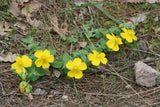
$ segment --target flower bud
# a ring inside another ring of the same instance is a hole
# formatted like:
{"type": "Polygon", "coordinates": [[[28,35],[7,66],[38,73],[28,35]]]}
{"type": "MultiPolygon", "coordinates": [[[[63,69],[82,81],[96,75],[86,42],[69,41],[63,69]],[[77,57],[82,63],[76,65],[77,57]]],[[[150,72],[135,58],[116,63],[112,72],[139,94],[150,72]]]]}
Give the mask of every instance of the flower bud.
{"type": "Polygon", "coordinates": [[[26,78],[26,74],[24,72],[21,76],[22,80],[25,80],[26,78]]]}
{"type": "Polygon", "coordinates": [[[25,89],[26,93],[30,93],[30,92],[32,88],[31,84],[30,86],[29,84],[28,87],[27,85],[25,89]]]}
{"type": "Polygon", "coordinates": [[[19,85],[20,89],[20,92],[23,93],[27,84],[26,81],[22,81],[19,85]]]}
{"type": "Polygon", "coordinates": [[[126,27],[124,24],[120,24],[119,27],[121,29],[126,27]]]}

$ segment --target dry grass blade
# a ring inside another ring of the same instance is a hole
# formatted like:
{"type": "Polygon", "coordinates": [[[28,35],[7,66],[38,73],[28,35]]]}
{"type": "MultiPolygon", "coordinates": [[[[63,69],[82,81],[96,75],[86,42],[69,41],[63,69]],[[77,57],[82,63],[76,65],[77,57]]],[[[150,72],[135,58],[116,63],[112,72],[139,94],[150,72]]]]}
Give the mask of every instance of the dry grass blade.
{"type": "MultiPolygon", "coordinates": [[[[115,2],[120,2],[133,3],[143,3],[145,1],[143,0],[109,0],[115,2]]],[[[147,3],[160,3],[160,0],[146,0],[147,3]]]]}
{"type": "Polygon", "coordinates": [[[19,12],[18,3],[17,4],[15,0],[11,0],[13,1],[10,3],[8,11],[12,13],[14,17],[15,17],[19,16],[19,12]]]}
{"type": "Polygon", "coordinates": [[[12,31],[13,30],[8,27],[10,27],[6,21],[2,21],[0,24],[0,35],[2,35],[2,36],[7,34],[8,31],[12,31]]]}
{"type": "MultiPolygon", "coordinates": [[[[151,104],[144,100],[142,96],[132,87],[128,87],[131,88],[132,91],[137,95],[138,95],[138,97],[142,99],[149,107],[151,107],[151,104]]],[[[119,76],[122,80],[123,81],[124,81],[126,85],[130,86],[126,80],[117,72],[116,71],[111,65],[109,65],[111,69],[112,67],[112,69],[115,73],[115,75],[116,73],[118,77],[119,76]]]]}
{"type": "Polygon", "coordinates": [[[41,8],[42,4],[38,2],[33,1],[33,2],[30,3],[26,5],[22,8],[21,13],[22,14],[26,17],[32,17],[32,14],[35,13],[41,8]],[[29,8],[29,12],[27,14],[27,8],[29,8]]]}

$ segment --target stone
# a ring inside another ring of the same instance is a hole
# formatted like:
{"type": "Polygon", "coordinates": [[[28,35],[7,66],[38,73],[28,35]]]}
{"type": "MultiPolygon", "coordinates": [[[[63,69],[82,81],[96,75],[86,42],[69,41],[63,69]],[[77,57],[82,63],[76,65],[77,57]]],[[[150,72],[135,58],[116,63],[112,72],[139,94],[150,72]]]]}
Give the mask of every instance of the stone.
{"type": "Polygon", "coordinates": [[[48,93],[46,91],[39,88],[38,88],[32,93],[35,95],[46,95],[48,93]]]}
{"type": "Polygon", "coordinates": [[[58,91],[52,90],[51,92],[50,90],[50,94],[58,96],[59,95],[60,95],[64,94],[58,91]]]}
{"type": "Polygon", "coordinates": [[[68,101],[68,96],[67,95],[63,95],[62,98],[64,101],[68,101]]]}
{"type": "Polygon", "coordinates": [[[135,63],[135,75],[136,83],[142,86],[151,87],[158,85],[160,82],[160,78],[159,80],[160,76],[160,72],[157,71],[150,66],[149,66],[141,61],[137,61],[139,62],[135,63]]]}

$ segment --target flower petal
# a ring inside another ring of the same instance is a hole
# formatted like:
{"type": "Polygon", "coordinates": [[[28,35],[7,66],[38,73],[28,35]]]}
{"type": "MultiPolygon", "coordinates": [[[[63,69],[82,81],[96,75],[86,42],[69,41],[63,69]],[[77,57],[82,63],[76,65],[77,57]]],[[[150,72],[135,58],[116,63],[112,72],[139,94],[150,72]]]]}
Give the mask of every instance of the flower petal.
{"type": "Polygon", "coordinates": [[[83,77],[83,75],[82,71],[77,71],[75,77],[77,79],[79,79],[83,77]]]}
{"type": "Polygon", "coordinates": [[[87,65],[85,63],[81,63],[80,67],[78,68],[81,70],[86,70],[87,69],[87,65]]]}
{"type": "Polygon", "coordinates": [[[106,38],[109,39],[113,39],[113,38],[110,34],[106,34],[106,38]]]}
{"type": "Polygon", "coordinates": [[[16,63],[13,63],[11,66],[12,69],[16,69],[16,63]]]}
{"type": "Polygon", "coordinates": [[[102,64],[106,64],[108,60],[106,59],[108,58],[102,58],[101,60],[102,64]]]}
{"type": "Polygon", "coordinates": [[[54,57],[55,56],[51,55],[50,56],[46,58],[47,62],[51,63],[54,62],[54,57]]]}
{"type": "Polygon", "coordinates": [[[126,33],[120,33],[121,37],[125,39],[126,37],[126,33]]]}
{"type": "Polygon", "coordinates": [[[116,45],[113,45],[115,46],[111,49],[114,51],[119,51],[119,47],[117,43],[116,45]]]}
{"type": "Polygon", "coordinates": [[[17,68],[16,71],[17,75],[18,74],[21,72],[21,68],[17,68]]]}
{"type": "Polygon", "coordinates": [[[94,55],[96,56],[100,53],[96,51],[97,50],[92,50],[94,55]]]}
{"type": "Polygon", "coordinates": [[[22,70],[20,71],[25,73],[26,71],[27,70],[23,67],[20,69],[22,70]]]}
{"type": "Polygon", "coordinates": [[[73,62],[74,65],[79,66],[81,65],[81,61],[83,61],[79,58],[75,58],[73,62]]]}
{"type": "Polygon", "coordinates": [[[73,68],[73,62],[70,60],[69,60],[66,65],[67,69],[68,69],[72,70],[73,68]]]}
{"type": "Polygon", "coordinates": [[[126,40],[130,43],[134,42],[133,41],[131,37],[132,36],[128,36],[127,38],[126,36],[126,40]]]}
{"type": "Polygon", "coordinates": [[[20,72],[24,72],[25,74],[26,71],[24,67],[18,67],[20,68],[16,68],[16,73],[19,74],[20,72]]]}
{"type": "Polygon", "coordinates": [[[75,75],[74,71],[69,71],[67,74],[67,76],[72,78],[72,77],[76,76],[75,75]]]}
{"type": "Polygon", "coordinates": [[[36,66],[39,67],[42,65],[43,61],[41,59],[37,59],[35,62],[36,66]]]}
{"type": "Polygon", "coordinates": [[[99,56],[100,54],[100,58],[104,58],[105,57],[105,53],[100,53],[99,56]]]}
{"type": "Polygon", "coordinates": [[[32,63],[32,61],[28,56],[24,55],[22,57],[23,66],[26,67],[31,67],[32,63]]]}
{"type": "Polygon", "coordinates": [[[42,50],[38,50],[33,54],[38,58],[40,58],[42,55],[43,54],[42,50]]]}
{"type": "Polygon", "coordinates": [[[98,66],[99,66],[100,62],[100,60],[95,60],[91,62],[93,64],[91,65],[98,66]]]}
{"type": "Polygon", "coordinates": [[[117,43],[119,44],[123,44],[122,40],[120,39],[122,38],[118,38],[117,43]]]}
{"type": "Polygon", "coordinates": [[[21,59],[18,55],[15,59],[16,62],[21,61],[21,59]]]}
{"type": "Polygon", "coordinates": [[[49,56],[50,55],[50,51],[46,49],[43,53],[45,56],[49,56]]]}
{"type": "Polygon", "coordinates": [[[107,62],[107,58],[105,58],[105,53],[100,53],[100,62],[101,60],[102,64],[106,64],[107,62]]]}
{"type": "Polygon", "coordinates": [[[122,28],[122,29],[126,34],[127,30],[126,28],[122,28]]]}
{"type": "Polygon", "coordinates": [[[94,57],[95,56],[91,53],[88,54],[88,58],[91,62],[92,61],[94,57]]]}
{"type": "Polygon", "coordinates": [[[109,39],[111,40],[107,41],[106,45],[110,48],[114,48],[113,47],[115,44],[115,40],[113,39],[109,39]]]}
{"type": "Polygon", "coordinates": [[[137,37],[134,35],[132,36],[133,40],[137,41],[137,37]]]}
{"type": "Polygon", "coordinates": [[[47,69],[45,68],[49,68],[50,64],[47,62],[43,62],[42,64],[42,68],[47,69]]]}

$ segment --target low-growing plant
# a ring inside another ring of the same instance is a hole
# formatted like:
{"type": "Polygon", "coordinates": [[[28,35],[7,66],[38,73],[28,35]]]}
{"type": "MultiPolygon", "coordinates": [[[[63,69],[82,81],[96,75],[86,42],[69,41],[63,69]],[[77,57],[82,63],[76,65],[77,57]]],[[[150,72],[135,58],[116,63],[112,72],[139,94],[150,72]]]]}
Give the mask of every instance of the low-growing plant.
{"type": "MultiPolygon", "coordinates": [[[[63,54],[58,57],[54,57],[55,53],[56,55],[56,50],[54,49],[46,49],[39,46],[39,42],[34,42],[34,38],[32,37],[28,37],[24,39],[23,38],[23,42],[27,44],[27,48],[28,50],[29,48],[30,52],[29,54],[17,56],[15,60],[16,62],[12,64],[12,68],[15,74],[16,74],[21,77],[22,81],[19,86],[20,88],[20,92],[23,93],[24,91],[28,93],[31,91],[32,87],[29,83],[31,82],[29,81],[35,81],[46,74],[46,69],[47,69],[51,66],[55,69],[60,71],[61,73],[65,75],[67,74],[68,77],[73,78],[79,79],[83,77],[83,71],[88,69],[87,68],[92,65],[91,64],[96,68],[101,64],[106,64],[108,61],[106,57],[105,52],[114,51],[119,51],[120,47],[120,45],[125,44],[134,43],[132,42],[137,41],[137,37],[135,36],[135,32],[131,29],[122,24],[118,27],[119,26],[114,26],[109,29],[104,29],[100,28],[94,30],[89,27],[91,26],[83,25],[84,34],[88,39],[90,43],[91,41],[92,38],[99,38],[100,42],[96,44],[93,45],[93,43],[90,44],[85,48],[78,51],[74,51],[71,55],[67,52],[63,54]]],[[[74,44],[78,39],[74,40],[76,39],[71,38],[68,43],[74,44]]],[[[68,40],[63,37],[63,41],[68,40]]]]}

